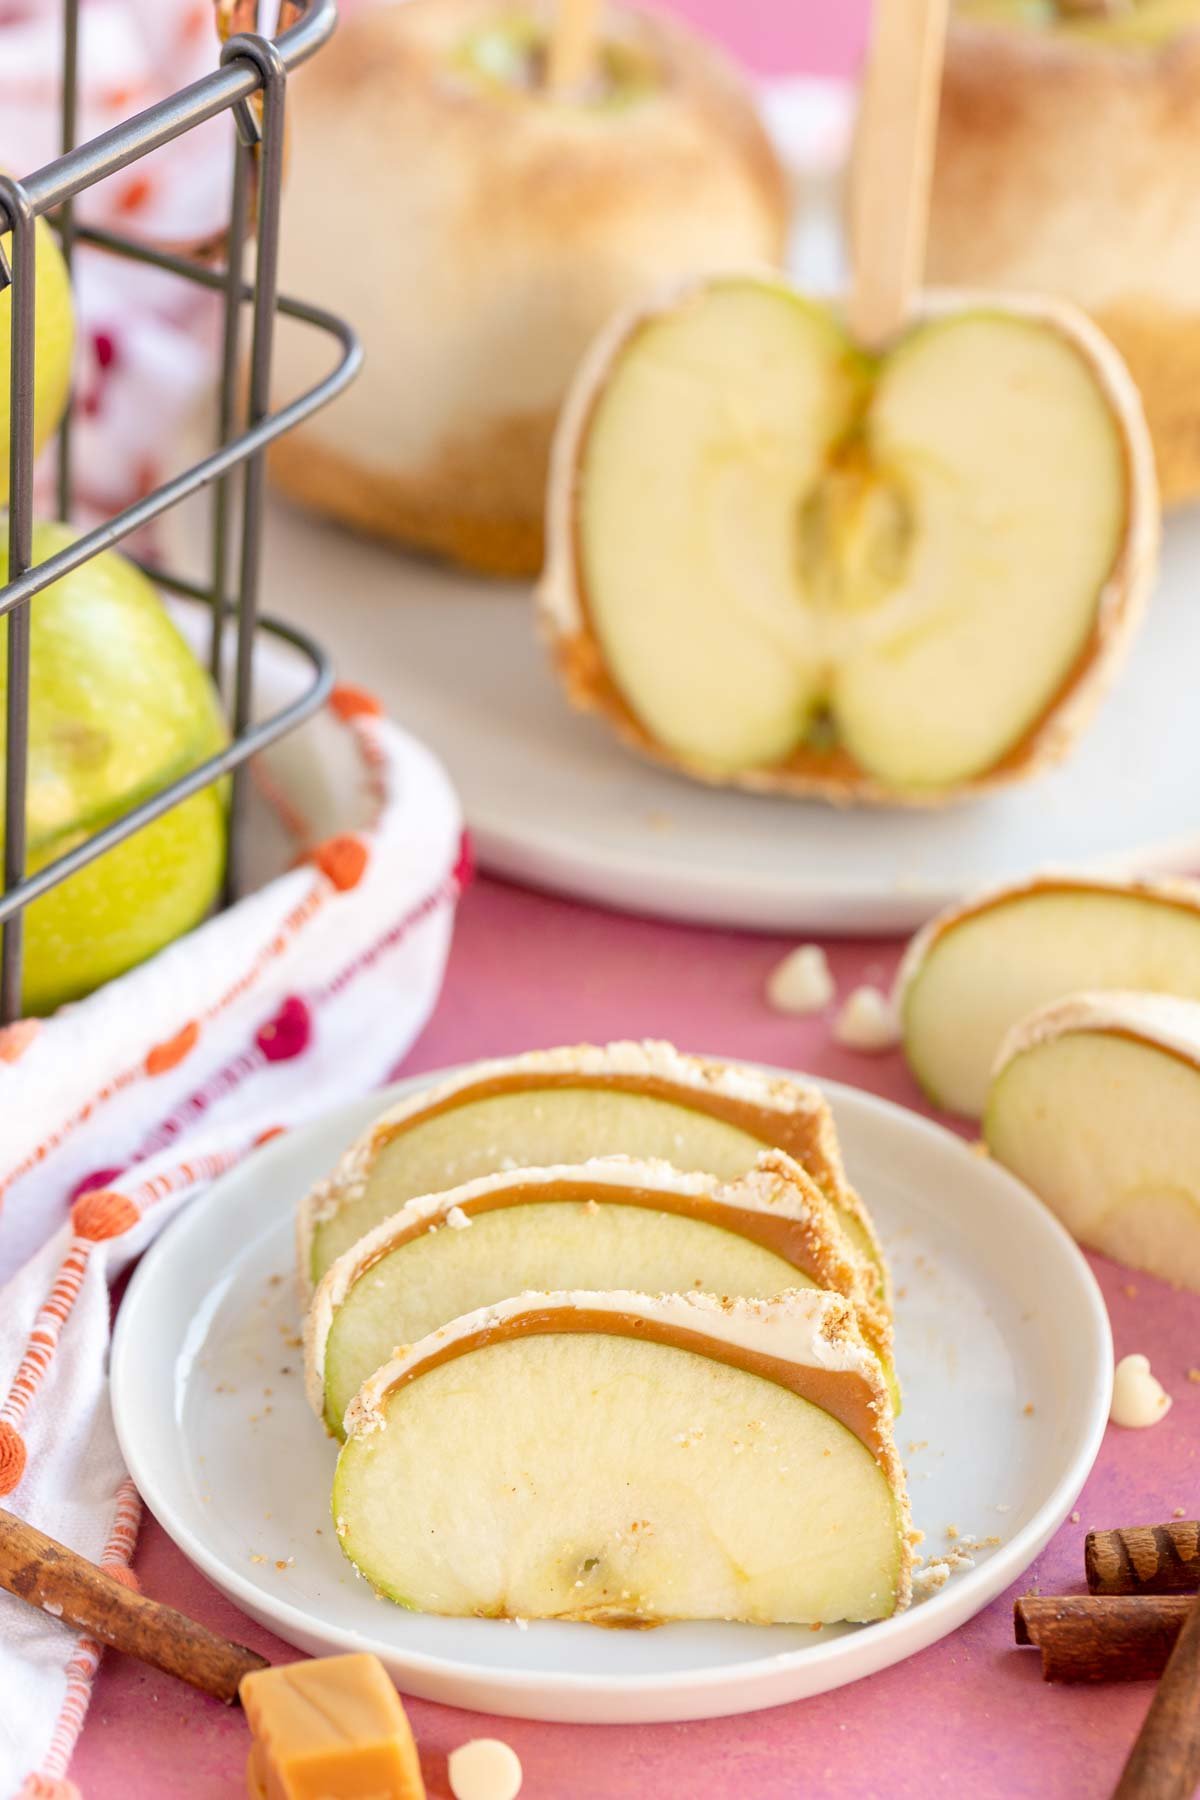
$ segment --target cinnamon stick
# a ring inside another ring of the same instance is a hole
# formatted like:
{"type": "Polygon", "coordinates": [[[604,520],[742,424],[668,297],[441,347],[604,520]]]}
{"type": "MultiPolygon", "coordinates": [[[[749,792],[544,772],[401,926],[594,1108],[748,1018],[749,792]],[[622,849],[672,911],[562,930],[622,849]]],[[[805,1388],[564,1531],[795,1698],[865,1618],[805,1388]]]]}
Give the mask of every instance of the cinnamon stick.
{"type": "Polygon", "coordinates": [[[1178,1521],[1160,1525],[1088,1532],[1085,1542],[1085,1570],[1089,1591],[1094,1594],[1158,1594],[1194,1592],[1200,1589],[1200,1521],[1178,1521]]]}
{"type": "Polygon", "coordinates": [[[1083,1682],[1154,1679],[1163,1672],[1192,1605],[1188,1595],[1065,1596],[1025,1595],[1014,1603],[1015,1642],[1036,1645],[1041,1652],[1043,1678],[1048,1681],[1083,1682]]]}
{"type": "Polygon", "coordinates": [[[238,1684],[244,1675],[267,1666],[266,1659],[242,1645],[222,1639],[175,1610],[136,1593],[82,1557],[0,1507],[0,1587],[97,1641],[140,1659],[231,1705],[238,1702],[238,1684]]]}
{"type": "Polygon", "coordinates": [[[1200,1781],[1200,1600],[1191,1600],[1187,1616],[1116,1789],[1112,1800],[1191,1800],[1200,1781]]]}

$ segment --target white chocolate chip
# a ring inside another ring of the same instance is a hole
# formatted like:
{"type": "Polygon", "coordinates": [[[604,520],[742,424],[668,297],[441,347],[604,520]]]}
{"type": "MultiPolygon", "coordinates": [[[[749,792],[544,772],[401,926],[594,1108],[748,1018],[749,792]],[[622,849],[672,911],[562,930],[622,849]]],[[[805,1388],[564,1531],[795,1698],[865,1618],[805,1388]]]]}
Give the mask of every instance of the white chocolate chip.
{"type": "Polygon", "coordinates": [[[837,1016],[833,1034],[837,1042],[847,1047],[865,1052],[880,1052],[893,1048],[900,1040],[901,1033],[895,1011],[888,997],[877,988],[870,986],[860,986],[851,993],[837,1016]]]}
{"type": "Polygon", "coordinates": [[[1113,1422],[1123,1427],[1142,1428],[1155,1424],[1164,1417],[1173,1402],[1151,1371],[1148,1358],[1140,1354],[1131,1354],[1122,1358],[1116,1365],[1110,1417],[1113,1422]]]}
{"type": "Polygon", "coordinates": [[[461,1207],[456,1205],[450,1208],[446,1214],[446,1223],[452,1229],[458,1231],[469,1228],[472,1223],[471,1218],[465,1213],[461,1207]]]}
{"type": "Polygon", "coordinates": [[[480,1739],[470,1741],[450,1753],[448,1760],[449,1783],[456,1800],[514,1800],[522,1785],[522,1767],[516,1754],[506,1742],[496,1739],[480,1739]]]}
{"type": "Polygon", "coordinates": [[[801,1015],[820,1011],[835,997],[836,987],[824,952],[819,945],[806,944],[792,951],[777,964],[768,978],[766,996],[770,1005],[780,1012],[801,1015]]]}

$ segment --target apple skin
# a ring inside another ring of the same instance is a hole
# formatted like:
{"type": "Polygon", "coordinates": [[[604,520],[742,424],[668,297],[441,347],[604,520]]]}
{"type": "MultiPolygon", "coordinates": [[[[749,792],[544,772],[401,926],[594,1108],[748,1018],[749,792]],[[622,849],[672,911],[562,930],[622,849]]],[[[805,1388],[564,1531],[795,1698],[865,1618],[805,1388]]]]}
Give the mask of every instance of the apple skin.
{"type": "MultiPolygon", "coordinates": [[[[44,220],[38,220],[35,229],[36,265],[34,419],[34,454],[41,450],[61,421],[69,395],[74,339],[74,319],[68,271],[54,235],[44,220]]],[[[9,472],[11,374],[10,365],[13,300],[11,285],[0,294],[0,478],[4,484],[1,499],[6,501],[9,472]]],[[[11,233],[0,240],[11,261],[11,233]]]]}
{"type": "MultiPolygon", "coordinates": [[[[32,600],[27,873],[36,872],[223,747],[229,739],[215,691],[144,575],[117,552],[106,552],[49,586],[32,600]]],[[[26,911],[23,1008],[41,1014],[82,996],[145,959],[203,919],[218,896],[225,856],[225,798],[215,785],[182,803],[33,903],[26,911]]],[[[35,526],[33,562],[43,561],[77,535],[61,523],[35,526]]],[[[0,620],[0,717],[6,698],[6,620],[0,620]]],[[[7,554],[7,527],[0,528],[0,557],[7,554]]]]}

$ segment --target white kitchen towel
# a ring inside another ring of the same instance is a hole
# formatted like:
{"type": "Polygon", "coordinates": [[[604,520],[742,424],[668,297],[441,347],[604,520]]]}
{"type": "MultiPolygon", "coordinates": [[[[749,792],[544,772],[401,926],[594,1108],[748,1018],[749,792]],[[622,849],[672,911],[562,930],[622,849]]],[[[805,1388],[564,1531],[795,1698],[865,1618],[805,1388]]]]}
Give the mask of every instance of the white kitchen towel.
{"type": "MultiPolygon", "coordinates": [[[[310,812],[320,784],[287,782],[288,760],[304,753],[293,741],[264,784],[302,849],[298,864],[135,971],[46,1021],[25,1021],[0,1031],[0,1281],[0,1503],[128,1581],[140,1509],[116,1444],[106,1383],[111,1282],[210,1181],[267,1138],[383,1081],[424,1025],[438,995],[465,868],[461,813],[448,779],[430,753],[381,716],[371,696],[341,687],[320,722],[301,735],[324,771],[337,770],[341,794],[326,793],[320,811],[364,824],[314,843],[293,796],[310,812]]],[[[0,1796],[43,1800],[75,1794],[65,1774],[87,1706],[99,1650],[60,1624],[0,1592],[0,1796]]]]}

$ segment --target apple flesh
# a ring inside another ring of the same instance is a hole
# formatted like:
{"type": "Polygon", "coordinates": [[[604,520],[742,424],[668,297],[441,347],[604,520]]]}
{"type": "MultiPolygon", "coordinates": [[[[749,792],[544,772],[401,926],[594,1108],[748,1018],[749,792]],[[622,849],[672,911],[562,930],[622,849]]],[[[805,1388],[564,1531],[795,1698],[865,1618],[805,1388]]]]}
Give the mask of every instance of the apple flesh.
{"type": "Polygon", "coordinates": [[[861,352],[835,313],[768,278],[724,276],[693,286],[614,326],[581,373],[559,432],[551,497],[551,553],[541,599],[555,653],[574,699],[602,710],[640,747],[703,779],[836,797],[928,802],[1024,772],[1062,749],[1089,711],[1143,601],[1158,539],[1153,464],[1136,394],[1113,350],[1075,310],[1026,302],[939,302],[879,357],[861,352]]]}
{"type": "MultiPolygon", "coordinates": [[[[572,1331],[566,1307],[564,1330],[482,1344],[379,1394],[356,1423],[339,1456],[331,1506],[342,1550],[379,1594],[428,1613],[645,1625],[674,1618],[817,1624],[888,1617],[908,1594],[904,1504],[872,1450],[832,1414],[783,1386],[703,1352],[607,1331],[572,1331]]],[[[616,1297],[539,1295],[549,1309],[562,1302],[616,1297]]],[[[425,1342],[432,1351],[467,1321],[425,1342]]]]}
{"type": "Polygon", "coordinates": [[[1174,994],[1200,1000],[1200,885],[1179,881],[1116,882],[1095,878],[1049,875],[996,891],[938,917],[913,940],[900,971],[897,1000],[907,1061],[930,1100],[944,1109],[977,1119],[984,1109],[993,1062],[1006,1034],[1026,1015],[1062,997],[1085,990],[1125,989],[1174,994]]]}
{"type": "Polygon", "coordinates": [[[991,25],[1058,29],[1083,42],[1129,50],[1154,50],[1167,44],[1171,40],[1200,26],[1200,7],[1195,0],[1137,0],[1131,5],[1124,0],[1078,0],[1072,5],[1069,0],[957,0],[957,10],[963,19],[991,25]]]}
{"type": "Polygon", "coordinates": [[[1017,1027],[1002,1050],[984,1114],[984,1135],[991,1154],[1033,1188],[1082,1244],[1166,1280],[1200,1291],[1200,1003],[1156,995],[1113,993],[1075,996],[1037,1013],[1017,1027]]]}
{"type": "MultiPolygon", "coordinates": [[[[37,871],[221,748],[228,738],[214,690],[144,575],[117,552],[106,552],[44,589],[31,603],[30,709],[27,870],[37,871]]],[[[218,788],[209,788],[190,798],[35,901],[26,911],[23,1006],[40,1014],[83,995],[144,959],[202,919],[217,897],[224,861],[224,800],[218,788]]],[[[47,524],[34,528],[34,562],[43,561],[76,535],[66,526],[47,524]]],[[[0,620],[0,718],[7,698],[6,620],[0,620]]],[[[7,554],[7,532],[0,528],[0,558],[7,554]]]]}
{"type": "Polygon", "coordinates": [[[341,1437],[346,1409],[363,1382],[402,1344],[411,1344],[458,1316],[529,1290],[632,1288],[649,1293],[698,1292],[765,1298],[792,1287],[821,1286],[862,1304],[872,1317],[862,1328],[890,1362],[891,1322],[870,1305],[874,1270],[850,1246],[831,1204],[791,1160],[767,1152],[747,1182],[682,1177],[664,1165],[621,1158],[581,1166],[499,1175],[408,1204],[346,1252],[327,1272],[313,1300],[306,1335],[309,1398],[333,1435],[341,1437]],[[758,1241],[754,1227],[797,1224],[787,1250],[758,1241]]]}
{"type": "MultiPolygon", "coordinates": [[[[38,220],[35,230],[35,317],[34,440],[35,454],[41,450],[61,420],[69,395],[74,337],[73,309],[68,273],[56,240],[44,220],[38,220]]],[[[6,505],[9,469],[10,434],[12,294],[11,284],[0,293],[0,488],[6,505]]],[[[6,257],[11,261],[12,241],[10,232],[0,238],[6,257]]]]}
{"type": "MultiPolygon", "coordinates": [[[[311,1285],[364,1234],[416,1196],[440,1192],[503,1169],[577,1164],[612,1153],[667,1161],[683,1172],[703,1172],[728,1181],[748,1171],[763,1148],[763,1140],[708,1113],[680,1085],[678,1102],[602,1086],[540,1087],[532,1076],[531,1085],[516,1091],[472,1099],[413,1122],[382,1145],[361,1177],[354,1176],[330,1206],[320,1191],[306,1203],[301,1216],[301,1257],[311,1285]]],[[[837,1208],[839,1221],[856,1249],[877,1266],[880,1297],[888,1291],[881,1250],[858,1200],[842,1181],[832,1192],[828,1171],[812,1171],[837,1208]]]]}

